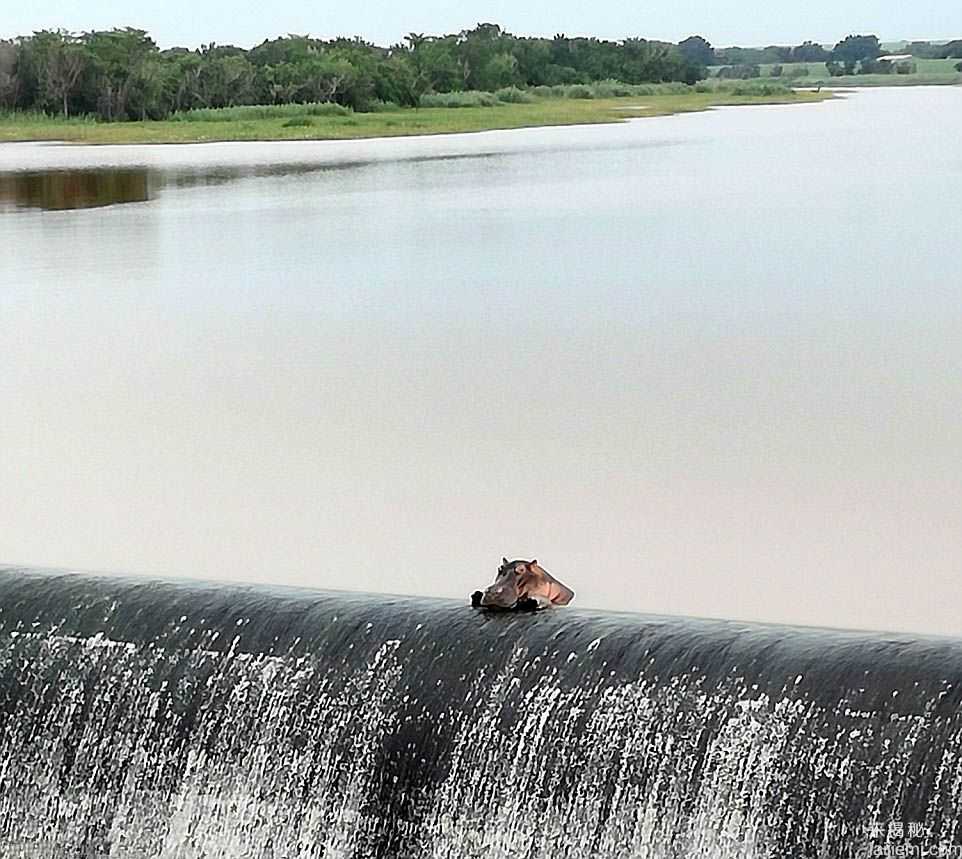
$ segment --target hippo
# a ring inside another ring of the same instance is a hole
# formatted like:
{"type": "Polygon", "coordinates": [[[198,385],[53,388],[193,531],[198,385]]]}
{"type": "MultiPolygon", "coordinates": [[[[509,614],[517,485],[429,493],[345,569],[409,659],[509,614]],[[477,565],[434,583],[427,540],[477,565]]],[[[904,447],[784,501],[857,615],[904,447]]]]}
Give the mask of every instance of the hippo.
{"type": "Polygon", "coordinates": [[[538,564],[537,560],[518,560],[510,561],[503,557],[495,582],[483,592],[477,590],[472,596],[472,606],[481,608],[535,610],[554,605],[566,605],[574,598],[574,592],[552,576],[538,564]]]}

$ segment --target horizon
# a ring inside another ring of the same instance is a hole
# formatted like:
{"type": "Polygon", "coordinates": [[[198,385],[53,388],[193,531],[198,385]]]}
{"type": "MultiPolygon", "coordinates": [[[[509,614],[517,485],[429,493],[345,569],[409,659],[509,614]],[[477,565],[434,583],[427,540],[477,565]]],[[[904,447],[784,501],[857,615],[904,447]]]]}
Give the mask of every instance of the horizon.
{"type": "Polygon", "coordinates": [[[364,11],[337,24],[327,15],[305,10],[291,11],[297,0],[287,0],[287,10],[282,8],[263,14],[236,14],[189,16],[183,23],[172,7],[166,9],[147,1],[132,15],[129,9],[121,20],[105,0],[70,7],[66,12],[57,0],[40,0],[28,9],[15,10],[0,27],[0,39],[9,40],[30,35],[41,30],[64,30],[75,33],[131,27],[150,34],[161,50],[176,48],[196,49],[211,44],[251,49],[265,41],[296,34],[318,39],[357,38],[384,48],[399,43],[412,31],[434,36],[454,34],[484,23],[498,24],[508,33],[523,38],[551,38],[560,32],[571,38],[592,38],[611,41],[639,38],[676,44],[690,36],[702,36],[716,48],[741,47],[794,46],[809,41],[828,47],[853,34],[877,35],[882,45],[924,41],[941,44],[961,37],[952,33],[962,33],[962,12],[956,11],[959,21],[946,21],[947,14],[939,12],[939,27],[922,22],[928,17],[923,10],[917,25],[886,24],[879,13],[871,16],[871,22],[856,13],[848,23],[798,23],[790,34],[788,25],[767,30],[744,27],[741,35],[723,31],[714,21],[716,11],[680,24],[657,23],[657,19],[635,23],[626,19],[619,29],[608,21],[603,10],[591,22],[561,7],[536,25],[527,13],[485,14],[495,3],[478,4],[474,14],[434,15],[429,22],[422,11],[412,10],[409,21],[390,24],[365,20],[364,11]],[[938,35],[918,35],[928,30],[938,35]]]}
{"type": "MultiPolygon", "coordinates": [[[[686,38],[697,36],[704,38],[717,50],[736,48],[759,50],[770,47],[794,47],[810,41],[829,50],[849,35],[876,35],[882,47],[916,42],[928,42],[935,45],[947,44],[962,37],[950,36],[895,38],[888,38],[868,29],[847,31],[836,38],[823,40],[806,37],[796,39],[767,41],[763,43],[733,42],[719,42],[700,32],[691,32],[674,39],[658,37],[636,33],[616,36],[582,32],[566,32],[559,30],[548,32],[520,32],[497,21],[477,21],[470,25],[451,31],[423,31],[426,36],[439,37],[457,34],[483,24],[494,24],[500,26],[504,32],[518,38],[531,39],[551,39],[556,35],[563,35],[569,39],[592,38],[601,41],[620,42],[634,38],[677,45],[686,38]]],[[[209,45],[220,47],[235,47],[246,51],[273,40],[296,36],[325,41],[340,39],[358,39],[381,48],[387,48],[403,42],[409,33],[422,31],[410,30],[397,38],[384,41],[353,32],[325,33],[287,31],[270,33],[257,40],[244,42],[215,40],[191,42],[162,42],[150,28],[131,23],[125,23],[112,26],[73,28],[47,26],[16,34],[0,32],[0,40],[8,41],[31,36],[43,30],[60,30],[76,35],[94,31],[131,29],[143,31],[156,42],[159,50],[185,49],[193,51],[209,45]]]]}

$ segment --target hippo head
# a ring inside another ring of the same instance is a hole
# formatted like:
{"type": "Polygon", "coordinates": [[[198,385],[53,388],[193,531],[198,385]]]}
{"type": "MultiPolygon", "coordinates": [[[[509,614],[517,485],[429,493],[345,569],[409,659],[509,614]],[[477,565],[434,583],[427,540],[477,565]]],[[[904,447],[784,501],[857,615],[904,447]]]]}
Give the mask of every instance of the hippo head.
{"type": "Polygon", "coordinates": [[[503,557],[495,582],[485,590],[480,601],[483,607],[509,609],[515,607],[521,600],[532,599],[546,605],[550,603],[564,605],[571,601],[574,595],[572,591],[555,579],[535,561],[518,560],[510,561],[503,557]]]}

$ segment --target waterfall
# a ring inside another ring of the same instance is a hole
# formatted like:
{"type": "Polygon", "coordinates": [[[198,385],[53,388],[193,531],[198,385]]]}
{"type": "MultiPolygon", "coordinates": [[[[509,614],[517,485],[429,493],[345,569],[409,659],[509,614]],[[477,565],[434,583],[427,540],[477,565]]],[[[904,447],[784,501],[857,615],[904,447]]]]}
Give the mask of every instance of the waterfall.
{"type": "Polygon", "coordinates": [[[962,801],[962,640],[563,609],[533,614],[485,614],[457,601],[195,582],[104,577],[0,568],[0,856],[4,859],[268,859],[534,857],[793,859],[880,855],[885,846],[960,844],[962,801]]]}

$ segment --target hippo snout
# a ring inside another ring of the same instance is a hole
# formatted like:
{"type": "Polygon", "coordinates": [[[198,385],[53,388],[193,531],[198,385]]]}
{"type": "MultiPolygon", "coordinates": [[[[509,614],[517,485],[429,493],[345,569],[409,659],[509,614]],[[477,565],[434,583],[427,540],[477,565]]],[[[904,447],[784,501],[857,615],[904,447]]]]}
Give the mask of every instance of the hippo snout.
{"type": "Polygon", "coordinates": [[[517,593],[511,589],[504,586],[492,586],[485,590],[480,601],[482,606],[491,607],[508,608],[514,605],[517,600],[517,593]]]}

